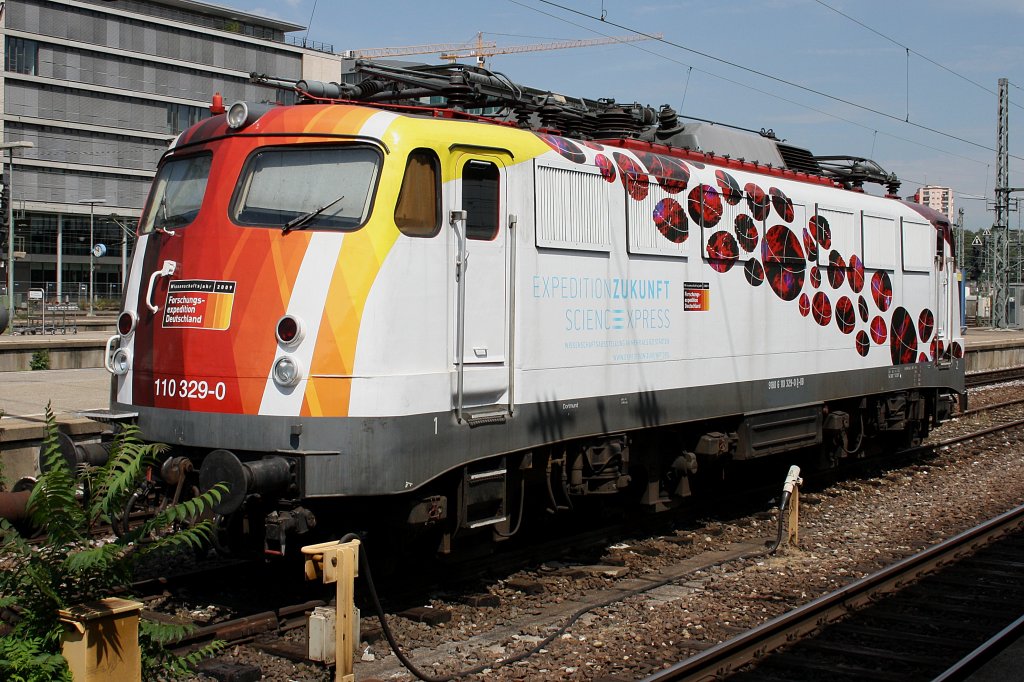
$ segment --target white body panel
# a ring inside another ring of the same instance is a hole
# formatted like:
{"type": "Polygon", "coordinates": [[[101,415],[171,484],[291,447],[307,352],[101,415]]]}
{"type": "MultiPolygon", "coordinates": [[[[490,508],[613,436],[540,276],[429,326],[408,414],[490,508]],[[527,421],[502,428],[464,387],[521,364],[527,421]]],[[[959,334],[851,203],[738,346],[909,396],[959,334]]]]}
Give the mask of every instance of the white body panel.
{"type": "MultiPolygon", "coordinates": [[[[670,194],[648,177],[648,196],[639,202],[628,194],[620,178],[608,183],[597,170],[596,155],[621,155],[640,165],[640,157],[624,150],[586,148],[587,161],[575,167],[553,151],[532,162],[510,165],[503,176],[502,238],[510,212],[519,220],[507,243],[516,249],[513,363],[516,405],[743,382],[891,366],[890,343],[871,343],[864,357],[858,352],[855,339],[879,315],[888,326],[896,306],[904,306],[916,324],[922,310],[932,311],[938,331],[915,349],[915,361],[936,336],[947,346],[956,339],[947,320],[959,315],[955,287],[945,284],[949,270],[935,271],[935,228],[908,206],[894,200],[781,177],[728,169],[741,188],[748,183],[779,190],[792,201],[793,218],[787,222],[774,205],[765,220],[755,221],[759,241],[750,253],[741,248],[730,270],[718,273],[707,260],[707,240],[718,231],[732,232],[736,215],[751,213],[744,197],[737,206],[724,205],[718,224],[702,228],[689,218],[687,239],[678,245],[659,235],[650,207],[669,197],[685,207],[688,193],[700,184],[716,188],[716,166],[689,164],[691,175],[684,191],[670,194]],[[819,325],[812,314],[802,314],[796,297],[786,301],[766,283],[752,287],[743,270],[748,260],[763,261],[764,235],[775,225],[785,226],[799,242],[816,212],[834,223],[831,245],[848,265],[852,255],[867,261],[861,290],[853,291],[848,275],[835,289],[827,276],[830,249],[818,245],[816,258],[804,252],[804,282],[799,291],[811,298],[822,291],[834,313],[839,298],[849,298],[855,315],[853,330],[844,332],[833,318],[819,325]],[[892,286],[892,306],[883,310],[872,298],[871,277],[884,269],[892,286]],[[552,183],[561,194],[581,193],[588,203],[574,202],[571,195],[552,202],[552,188],[542,182],[552,183]],[[704,310],[687,310],[686,297],[706,296],[704,310]],[[809,269],[818,266],[821,284],[813,287],[809,269]],[[870,310],[866,321],[859,312],[862,297],[870,310]],[[564,220],[566,227],[536,223],[541,220],[564,220]],[[901,254],[904,243],[915,246],[914,254],[901,254]]],[[[431,240],[400,237],[373,287],[361,325],[350,416],[381,416],[450,410],[455,361],[458,232],[446,220],[441,234],[431,240]],[[408,390],[393,390],[402,375],[408,390]]],[[[493,282],[491,290],[477,288],[467,299],[467,331],[484,327],[497,334],[509,300],[501,287],[509,261],[492,254],[485,273],[470,241],[469,272],[493,282]]],[[[508,399],[503,390],[505,349],[494,341],[478,340],[467,335],[467,397],[474,389],[469,378],[472,363],[491,364],[498,389],[487,399],[494,404],[508,399]]],[[[458,202],[458,191],[446,191],[445,218],[458,202]]],[[[498,244],[483,244],[499,253],[498,244]]]]}

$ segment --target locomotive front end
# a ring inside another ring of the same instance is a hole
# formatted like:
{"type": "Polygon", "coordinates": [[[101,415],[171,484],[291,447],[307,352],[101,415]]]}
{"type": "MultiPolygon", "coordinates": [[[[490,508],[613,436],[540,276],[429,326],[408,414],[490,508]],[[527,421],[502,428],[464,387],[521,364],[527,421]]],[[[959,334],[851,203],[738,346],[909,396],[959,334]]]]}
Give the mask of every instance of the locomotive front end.
{"type": "Polygon", "coordinates": [[[342,261],[363,258],[373,242],[364,235],[353,238],[369,219],[384,160],[383,145],[360,132],[376,112],[347,107],[260,108],[239,104],[183,133],[162,160],[139,226],[139,235],[116,333],[107,343],[107,368],[112,374],[112,411],[133,416],[145,440],[169,444],[171,455],[162,468],[164,480],[175,495],[227,481],[231,489],[214,511],[226,517],[248,506],[262,520],[284,503],[291,511],[284,524],[312,525],[312,517],[295,500],[337,492],[336,480],[323,474],[335,463],[338,449],[324,450],[324,433],[310,434],[310,417],[344,417],[358,322],[359,280],[344,272],[342,261]],[[320,381],[310,377],[315,364],[320,381]],[[314,483],[329,480],[333,489],[314,483]]]}

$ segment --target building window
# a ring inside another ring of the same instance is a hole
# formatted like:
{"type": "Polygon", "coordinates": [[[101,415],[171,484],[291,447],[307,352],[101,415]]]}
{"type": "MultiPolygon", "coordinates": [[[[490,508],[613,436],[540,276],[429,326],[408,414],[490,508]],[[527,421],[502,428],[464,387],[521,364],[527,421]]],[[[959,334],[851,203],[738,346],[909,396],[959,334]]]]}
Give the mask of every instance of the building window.
{"type": "Polygon", "coordinates": [[[5,71],[33,75],[37,75],[38,53],[38,43],[33,40],[7,36],[5,43],[5,71]]]}
{"type": "Polygon", "coordinates": [[[167,122],[169,130],[173,133],[180,133],[200,121],[204,113],[205,109],[188,105],[173,103],[167,103],[167,122]]]}

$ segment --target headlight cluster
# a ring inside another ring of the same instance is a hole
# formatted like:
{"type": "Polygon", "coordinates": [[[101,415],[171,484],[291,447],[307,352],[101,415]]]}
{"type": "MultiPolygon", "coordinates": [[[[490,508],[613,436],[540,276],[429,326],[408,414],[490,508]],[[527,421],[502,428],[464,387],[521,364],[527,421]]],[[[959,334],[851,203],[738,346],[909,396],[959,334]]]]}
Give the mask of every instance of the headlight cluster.
{"type": "Polygon", "coordinates": [[[132,354],[129,347],[119,347],[111,353],[111,347],[115,344],[128,338],[134,333],[137,322],[137,315],[131,311],[124,311],[118,316],[116,326],[118,334],[108,339],[105,354],[107,371],[119,376],[124,376],[132,369],[132,354]]]}
{"type": "MultiPolygon", "coordinates": [[[[305,337],[305,326],[300,317],[286,313],[277,323],[275,327],[275,337],[280,346],[287,350],[295,349],[305,337]]],[[[272,371],[273,380],[281,387],[292,387],[298,384],[302,378],[303,373],[301,363],[298,358],[291,355],[282,355],[275,360],[272,371]]]]}

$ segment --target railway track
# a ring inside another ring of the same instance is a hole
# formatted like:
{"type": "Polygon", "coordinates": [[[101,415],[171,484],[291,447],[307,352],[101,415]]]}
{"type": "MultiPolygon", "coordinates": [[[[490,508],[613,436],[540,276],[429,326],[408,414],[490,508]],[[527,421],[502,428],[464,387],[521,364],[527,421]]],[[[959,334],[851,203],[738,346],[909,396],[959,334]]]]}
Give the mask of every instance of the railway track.
{"type": "MultiPolygon", "coordinates": [[[[204,627],[190,640],[193,645],[205,638],[217,637],[236,643],[258,641],[260,647],[265,647],[267,642],[282,638],[287,631],[302,626],[303,605],[297,604],[295,608],[287,607],[267,611],[204,627]]],[[[904,576],[895,576],[888,582],[880,579],[871,583],[872,589],[857,597],[852,602],[840,601],[834,605],[835,613],[818,614],[811,617],[808,624],[797,626],[798,635],[817,630],[824,623],[830,622],[848,614],[851,608],[850,604],[868,603],[879,595],[893,591],[893,584],[901,585],[915,579],[904,576]]],[[[590,597],[594,608],[599,608],[607,603],[628,598],[633,594],[624,582],[590,597]]],[[[574,610],[583,606],[580,602],[573,600],[571,609],[563,609],[561,614],[549,618],[544,628],[558,627],[564,624],[574,610]]],[[[942,441],[929,447],[941,448],[980,437],[979,433],[975,432],[942,441]]],[[[703,564],[691,561],[688,569],[680,572],[677,581],[685,580],[694,572],[708,569],[714,562],[703,564]]],[[[949,560],[938,555],[930,562],[918,567],[918,573],[924,573],[949,560]]],[[[712,679],[723,672],[723,664],[719,662],[708,674],[713,677],[682,677],[678,679],[712,679]]],[[[963,547],[975,548],[985,541],[971,535],[957,551],[964,552],[963,547]]],[[[737,658],[737,662],[726,661],[726,669],[730,671],[739,669],[744,663],[737,658]]],[[[751,647],[755,655],[762,656],[770,647],[755,645],[751,647]]],[[[784,633],[775,637],[783,643],[791,643],[792,633],[784,633]]],[[[988,407],[994,409],[1011,406],[1022,401],[1009,401],[988,407]]],[[[271,644],[269,651],[288,651],[288,645],[279,646],[271,644]]],[[[1024,524],[1024,510],[1018,510],[1017,526],[1024,524]]],[[[740,552],[722,560],[729,561],[740,559],[744,553],[740,552]]],[[[807,609],[830,599],[822,597],[803,609],[807,609]]],[[[757,554],[760,550],[752,546],[744,554],[749,555],[757,554]]],[[[1012,428],[1021,422],[1014,422],[1000,428],[1012,428]]],[[[955,635],[955,639],[966,641],[966,637],[955,635]]],[[[1023,551],[1018,561],[1024,563],[1023,551]]],[[[364,611],[364,616],[370,616],[370,612],[364,611]]],[[[747,679],[760,679],[756,675],[747,679]]],[[[296,653],[294,643],[290,648],[296,653]]],[[[443,660],[443,656],[439,654],[438,660],[443,660]]],[[[931,601],[942,601],[934,597],[931,601]]],[[[663,679],[677,679],[670,676],[663,679]]],[[[429,658],[424,664],[430,665],[429,658]]],[[[935,553],[941,550],[928,550],[935,553]]],[[[985,429],[988,433],[994,429],[985,429]]],[[[718,651],[717,647],[709,651],[718,651]]],[[[807,679],[814,679],[813,675],[807,679]]]]}
{"type": "MultiPolygon", "coordinates": [[[[830,594],[821,597],[745,633],[645,678],[643,682],[723,680],[816,680],[827,674],[830,680],[902,680],[964,679],[1024,632],[1024,540],[1024,506],[1021,506],[830,594]]],[[[990,435],[1024,427],[1024,419],[1017,419],[914,448],[903,455],[948,448],[990,435]]],[[[1014,399],[971,410],[962,416],[976,415],[1024,404],[1024,399],[1014,399]]]]}
{"type": "Polygon", "coordinates": [[[967,388],[973,388],[1003,382],[1016,380],[1024,378],[1024,366],[1017,366],[1008,368],[968,373],[965,378],[965,383],[967,388]]]}
{"type": "MultiPolygon", "coordinates": [[[[263,609],[258,613],[252,613],[218,623],[205,625],[182,645],[193,646],[209,638],[220,638],[235,644],[259,640],[280,638],[289,631],[302,626],[304,622],[303,614],[315,604],[310,601],[296,600],[294,604],[279,605],[263,609]]],[[[1024,400],[1013,400],[970,410],[962,416],[966,417],[1001,408],[1008,408],[1020,403],[1024,400]]],[[[977,433],[933,443],[931,447],[939,448],[952,446],[961,441],[978,437],[977,433]]]]}
{"type": "Polygon", "coordinates": [[[827,674],[830,680],[932,680],[943,675],[964,675],[981,666],[1006,645],[1006,639],[1024,631],[1024,571],[1024,505],[777,618],[691,658],[645,678],[645,682],[720,680],[813,680],[827,674]]]}

